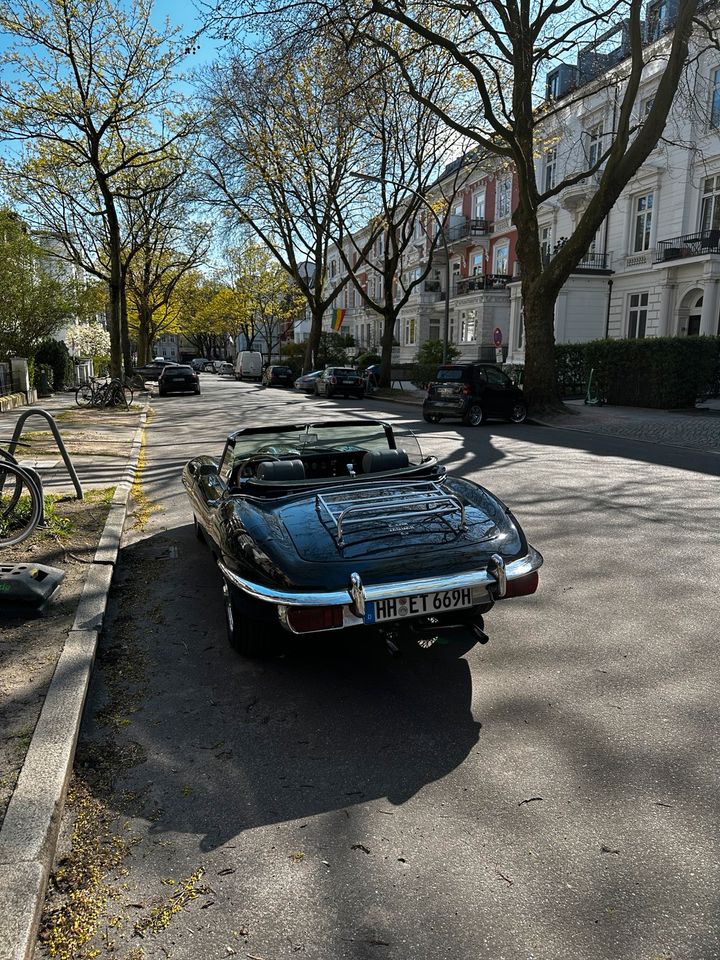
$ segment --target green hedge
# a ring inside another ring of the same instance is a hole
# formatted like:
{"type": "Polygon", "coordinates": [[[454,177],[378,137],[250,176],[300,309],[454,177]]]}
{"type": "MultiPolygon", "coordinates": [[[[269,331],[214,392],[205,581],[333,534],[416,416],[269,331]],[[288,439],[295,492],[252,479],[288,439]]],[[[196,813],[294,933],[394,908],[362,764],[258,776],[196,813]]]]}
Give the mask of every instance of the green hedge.
{"type": "Polygon", "coordinates": [[[600,394],[610,404],[668,409],[694,406],[699,397],[708,396],[708,386],[717,382],[720,371],[720,339],[716,337],[672,337],[625,340],[606,339],[580,344],[556,345],[556,364],[560,395],[566,398],[583,395],[591,368],[600,394]]]}

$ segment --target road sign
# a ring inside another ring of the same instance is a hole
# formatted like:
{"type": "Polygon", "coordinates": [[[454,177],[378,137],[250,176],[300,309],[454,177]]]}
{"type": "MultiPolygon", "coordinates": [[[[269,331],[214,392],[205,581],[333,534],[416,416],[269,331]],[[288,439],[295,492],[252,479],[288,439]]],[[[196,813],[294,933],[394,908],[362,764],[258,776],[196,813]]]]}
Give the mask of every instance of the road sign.
{"type": "Polygon", "coordinates": [[[503,340],[503,334],[501,328],[495,327],[493,333],[493,342],[496,347],[502,346],[503,340]]]}

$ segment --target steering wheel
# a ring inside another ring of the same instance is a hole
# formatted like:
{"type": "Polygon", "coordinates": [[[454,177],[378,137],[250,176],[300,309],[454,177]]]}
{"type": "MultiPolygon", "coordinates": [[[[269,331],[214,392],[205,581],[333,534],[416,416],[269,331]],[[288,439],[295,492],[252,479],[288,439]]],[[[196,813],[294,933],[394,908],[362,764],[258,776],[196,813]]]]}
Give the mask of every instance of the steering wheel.
{"type": "Polygon", "coordinates": [[[264,462],[278,462],[281,458],[277,456],[269,454],[256,454],[246,459],[240,467],[238,474],[238,478],[242,479],[256,476],[258,466],[264,462]]]}

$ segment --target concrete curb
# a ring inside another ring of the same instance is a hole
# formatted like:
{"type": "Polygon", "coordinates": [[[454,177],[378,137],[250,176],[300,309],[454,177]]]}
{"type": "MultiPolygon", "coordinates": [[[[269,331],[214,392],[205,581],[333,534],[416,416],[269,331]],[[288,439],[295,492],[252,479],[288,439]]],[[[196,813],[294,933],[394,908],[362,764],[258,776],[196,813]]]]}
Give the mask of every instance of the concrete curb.
{"type": "Polygon", "coordinates": [[[29,960],[34,955],[47,882],[54,857],[67,786],[70,777],[87,692],[127,512],[127,506],[140,455],[143,432],[147,418],[147,403],[142,413],[122,480],[117,486],[104,529],[78,605],[75,621],[60,656],[17,783],[0,830],[0,960],[29,960]]]}

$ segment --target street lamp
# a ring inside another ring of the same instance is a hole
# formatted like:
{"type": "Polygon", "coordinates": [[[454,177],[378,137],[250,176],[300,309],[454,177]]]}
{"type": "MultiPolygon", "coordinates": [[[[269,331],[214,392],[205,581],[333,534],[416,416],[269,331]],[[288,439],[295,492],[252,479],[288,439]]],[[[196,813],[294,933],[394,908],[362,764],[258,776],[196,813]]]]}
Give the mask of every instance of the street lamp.
{"type": "Polygon", "coordinates": [[[445,285],[442,362],[446,364],[448,357],[449,325],[450,295],[450,261],[448,245],[444,227],[437,213],[421,192],[405,184],[401,184],[395,181],[382,178],[372,175],[351,171],[350,176],[354,178],[370,182],[380,183],[387,182],[402,189],[406,190],[416,196],[429,211],[436,223],[441,237],[445,253],[445,285]]]}

